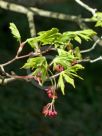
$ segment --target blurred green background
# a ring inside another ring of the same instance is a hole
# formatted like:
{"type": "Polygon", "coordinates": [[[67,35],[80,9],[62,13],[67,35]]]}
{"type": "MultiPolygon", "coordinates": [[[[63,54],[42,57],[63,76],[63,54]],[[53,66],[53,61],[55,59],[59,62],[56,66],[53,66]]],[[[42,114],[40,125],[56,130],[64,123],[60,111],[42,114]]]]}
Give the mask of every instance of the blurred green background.
{"type": "MultiPolygon", "coordinates": [[[[63,97],[59,91],[59,99],[56,103],[56,109],[58,112],[58,117],[51,119],[44,117],[41,112],[42,108],[48,101],[48,100],[44,91],[39,89],[32,84],[22,81],[16,81],[9,84],[5,86],[0,86],[0,136],[102,136],[102,61],[92,64],[87,63],[82,65],[85,65],[85,70],[80,73],[85,81],[75,80],[76,85],[76,89],[73,89],[69,84],[66,88],[66,95],[63,97]]],[[[24,40],[29,37],[30,37],[28,25],[28,22],[25,15],[20,14],[0,9],[0,63],[3,63],[10,59],[14,57],[17,49],[17,44],[15,40],[10,33],[9,28],[9,22],[14,22],[17,26],[21,33],[23,41],[24,40]]],[[[78,30],[80,29],[75,23],[71,22],[48,18],[37,16],[35,16],[35,20],[36,28],[37,32],[44,30],[47,30],[53,27],[58,27],[61,32],[71,30],[78,30]]],[[[61,12],[69,14],[79,15],[81,14],[84,18],[92,15],[89,13],[74,2],[74,0],[66,0],[61,3],[53,4],[55,3],[49,4],[43,4],[38,7],[49,10],[61,12]]],[[[16,62],[5,68],[9,72],[14,71],[18,74],[26,74],[26,71],[22,70],[17,70],[22,66],[26,59],[24,60],[16,62]]],[[[102,0],[86,0],[85,2],[91,6],[96,8],[102,11],[102,0]]],[[[94,58],[102,55],[102,47],[97,46],[95,50],[90,53],[90,57],[94,58]]],[[[88,44],[83,42],[81,46],[88,48],[93,44],[88,44]]],[[[98,28],[96,30],[101,36],[102,32],[102,29],[98,28]]],[[[26,53],[30,51],[29,46],[25,50],[26,53]]],[[[87,24],[92,28],[93,28],[93,24],[87,24]]],[[[89,54],[86,54],[87,57],[89,54]]]]}

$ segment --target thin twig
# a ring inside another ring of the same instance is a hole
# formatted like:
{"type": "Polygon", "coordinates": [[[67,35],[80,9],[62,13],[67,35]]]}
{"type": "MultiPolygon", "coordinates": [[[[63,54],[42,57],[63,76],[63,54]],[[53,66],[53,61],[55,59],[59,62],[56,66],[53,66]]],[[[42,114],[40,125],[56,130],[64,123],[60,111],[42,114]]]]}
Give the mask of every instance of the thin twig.
{"type": "Polygon", "coordinates": [[[0,85],[4,85],[15,80],[16,80],[16,79],[12,77],[13,78],[10,78],[0,79],[0,85]]]}
{"type": "MultiPolygon", "coordinates": [[[[4,67],[12,63],[17,60],[18,60],[32,56],[32,57],[40,55],[40,52],[31,52],[25,55],[19,56],[17,56],[15,57],[9,61],[3,64],[0,64],[0,69],[1,67],[4,72],[4,67]]],[[[43,51],[42,50],[42,54],[48,53],[46,52],[53,50],[57,50],[53,48],[51,48],[51,45],[50,47],[43,51]]]]}
{"type": "Polygon", "coordinates": [[[102,60],[102,56],[97,57],[99,58],[93,59],[93,60],[89,58],[87,59],[79,60],[78,63],[87,62],[93,63],[98,61],[102,60]]]}
{"type": "Polygon", "coordinates": [[[4,67],[12,63],[17,60],[25,58],[31,56],[31,53],[29,53],[29,54],[18,57],[15,57],[11,60],[3,64],[0,64],[0,67],[4,67]]]}
{"type": "MultiPolygon", "coordinates": [[[[80,51],[80,53],[84,53],[89,52],[93,50],[94,50],[98,43],[99,43],[100,39],[96,40],[96,41],[91,48],[84,50],[80,51]]],[[[101,38],[102,38],[102,37],[101,36],[101,38]]]]}
{"type": "Polygon", "coordinates": [[[81,1],[82,0],[75,0],[76,2],[87,10],[93,14],[91,15],[95,15],[95,14],[97,10],[98,9],[94,9],[89,6],[81,1]]]}
{"type": "MultiPolygon", "coordinates": [[[[32,76],[18,76],[14,75],[16,76],[10,75],[8,77],[1,79],[0,77],[0,85],[4,85],[16,80],[22,80],[29,81],[29,79],[34,79],[34,77],[32,76]]],[[[7,74],[8,74],[8,73],[7,72],[7,74]]]]}
{"type": "Polygon", "coordinates": [[[93,60],[88,61],[91,63],[92,63],[102,60],[102,56],[99,57],[93,60]]]}
{"type": "Polygon", "coordinates": [[[48,78],[51,79],[58,77],[61,73],[62,72],[58,73],[48,78]]]}
{"type": "Polygon", "coordinates": [[[12,63],[16,60],[16,57],[13,58],[13,59],[3,64],[0,64],[0,68],[2,66],[3,67],[8,65],[12,63]]]}

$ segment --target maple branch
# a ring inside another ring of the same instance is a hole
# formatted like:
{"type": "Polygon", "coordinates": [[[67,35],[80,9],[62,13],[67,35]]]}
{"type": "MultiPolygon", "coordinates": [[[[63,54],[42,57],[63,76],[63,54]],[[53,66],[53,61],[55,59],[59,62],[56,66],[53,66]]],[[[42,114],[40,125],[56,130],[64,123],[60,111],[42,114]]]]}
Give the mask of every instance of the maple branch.
{"type": "Polygon", "coordinates": [[[25,76],[21,76],[13,75],[9,75],[7,72],[8,77],[1,77],[0,75],[0,85],[4,85],[16,80],[20,80],[31,81],[28,79],[34,79],[34,76],[28,76],[30,75],[25,76]]]}
{"type": "Polygon", "coordinates": [[[93,63],[98,61],[102,60],[102,56],[97,57],[99,58],[93,59],[93,60],[89,58],[87,59],[83,59],[78,61],[78,63],[87,62],[93,63]]]}
{"type": "Polygon", "coordinates": [[[102,60],[102,56],[99,56],[98,58],[91,60],[88,61],[91,63],[92,63],[102,60]]]}
{"type": "Polygon", "coordinates": [[[101,35],[101,39],[97,39],[91,48],[84,50],[80,51],[80,53],[84,53],[89,52],[95,49],[95,48],[102,38],[102,37],[101,35]]]}
{"type": "Polygon", "coordinates": [[[8,78],[0,79],[0,85],[4,85],[15,80],[16,80],[16,79],[12,77],[13,78],[8,78]]]}

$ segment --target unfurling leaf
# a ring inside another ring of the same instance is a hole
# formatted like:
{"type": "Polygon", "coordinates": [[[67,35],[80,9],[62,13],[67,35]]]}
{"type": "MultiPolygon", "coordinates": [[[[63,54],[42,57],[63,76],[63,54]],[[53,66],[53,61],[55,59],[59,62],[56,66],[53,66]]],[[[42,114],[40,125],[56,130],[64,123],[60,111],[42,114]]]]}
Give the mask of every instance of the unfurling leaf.
{"type": "Polygon", "coordinates": [[[63,76],[64,75],[60,74],[58,82],[58,87],[60,87],[63,95],[65,94],[64,89],[65,88],[63,76]]]}
{"type": "Polygon", "coordinates": [[[74,79],[70,77],[66,74],[63,74],[63,76],[66,82],[70,84],[75,88],[74,79]]]}
{"type": "Polygon", "coordinates": [[[78,70],[83,69],[85,68],[80,64],[77,64],[73,66],[72,67],[71,69],[77,72],[78,70]]]}
{"type": "Polygon", "coordinates": [[[21,41],[21,37],[19,32],[15,24],[14,23],[10,23],[10,27],[9,27],[11,31],[12,35],[13,33],[13,38],[14,36],[17,40],[18,41],[20,42],[21,41]]]}

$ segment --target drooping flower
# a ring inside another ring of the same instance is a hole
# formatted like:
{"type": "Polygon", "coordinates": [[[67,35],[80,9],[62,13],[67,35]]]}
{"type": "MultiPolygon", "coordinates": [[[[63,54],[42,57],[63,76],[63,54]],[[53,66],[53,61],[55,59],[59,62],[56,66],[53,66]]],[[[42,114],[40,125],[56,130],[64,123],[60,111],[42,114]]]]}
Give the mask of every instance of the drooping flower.
{"type": "Polygon", "coordinates": [[[52,102],[50,103],[49,103],[45,106],[44,107],[42,112],[45,116],[54,117],[57,115],[57,111],[55,109],[54,103],[52,102]]]}

